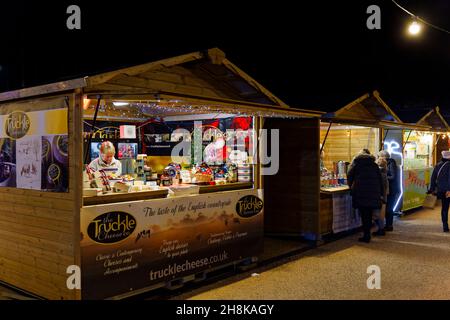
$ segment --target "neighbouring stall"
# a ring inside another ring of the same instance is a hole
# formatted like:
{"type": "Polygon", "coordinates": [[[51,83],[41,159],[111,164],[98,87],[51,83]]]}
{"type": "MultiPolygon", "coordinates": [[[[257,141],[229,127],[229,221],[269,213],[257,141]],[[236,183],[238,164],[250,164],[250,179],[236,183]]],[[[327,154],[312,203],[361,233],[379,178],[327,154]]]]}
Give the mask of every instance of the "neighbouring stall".
{"type": "MultiPolygon", "coordinates": [[[[161,287],[175,288],[187,281],[199,281],[218,268],[254,262],[262,250],[265,220],[264,173],[276,176],[279,163],[273,150],[277,145],[277,133],[273,131],[266,135],[261,132],[265,121],[280,119],[286,123],[317,122],[322,113],[290,108],[225,58],[224,53],[216,48],[94,76],[0,94],[2,112],[0,214],[0,280],[18,288],[48,299],[97,299],[122,297],[161,287]],[[81,291],[77,286],[77,266],[81,267],[81,291]],[[75,272],[71,281],[67,281],[71,272],[75,272]]],[[[314,230],[314,220],[303,225],[314,230]]]]}
{"type": "Polygon", "coordinates": [[[422,117],[416,124],[422,126],[427,126],[433,135],[434,145],[431,150],[433,160],[431,165],[435,166],[442,158],[441,152],[450,148],[449,134],[450,128],[447,122],[442,115],[440,111],[439,107],[435,107],[422,117]]]}
{"type": "Polygon", "coordinates": [[[392,130],[386,132],[385,147],[393,153],[397,162],[402,168],[401,173],[402,183],[394,211],[398,212],[402,212],[421,207],[423,203],[430,184],[430,180],[433,168],[441,157],[441,151],[449,149],[449,143],[447,134],[448,130],[448,125],[440,113],[438,108],[434,108],[419,120],[415,125],[411,124],[405,124],[403,130],[392,130]]]}
{"type": "Polygon", "coordinates": [[[363,149],[368,149],[372,155],[383,149],[382,128],[397,128],[402,126],[402,122],[380,97],[377,91],[364,95],[346,106],[333,113],[326,114],[322,118],[320,129],[321,172],[320,177],[320,231],[321,235],[341,232],[361,227],[361,220],[359,215],[352,207],[352,201],[349,188],[347,184],[347,175],[348,169],[354,157],[363,149]]]}

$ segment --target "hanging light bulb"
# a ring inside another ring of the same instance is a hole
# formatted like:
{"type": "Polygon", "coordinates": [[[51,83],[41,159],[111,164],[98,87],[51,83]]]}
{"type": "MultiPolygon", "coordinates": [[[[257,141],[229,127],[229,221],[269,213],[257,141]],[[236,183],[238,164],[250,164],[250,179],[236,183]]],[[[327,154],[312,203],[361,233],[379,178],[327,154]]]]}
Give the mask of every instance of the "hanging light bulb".
{"type": "Polygon", "coordinates": [[[408,33],[413,36],[417,36],[421,32],[422,26],[415,18],[410,24],[408,27],[408,33]]]}
{"type": "Polygon", "coordinates": [[[87,110],[89,108],[91,101],[90,99],[86,98],[84,98],[83,101],[83,110],[87,110]]]}

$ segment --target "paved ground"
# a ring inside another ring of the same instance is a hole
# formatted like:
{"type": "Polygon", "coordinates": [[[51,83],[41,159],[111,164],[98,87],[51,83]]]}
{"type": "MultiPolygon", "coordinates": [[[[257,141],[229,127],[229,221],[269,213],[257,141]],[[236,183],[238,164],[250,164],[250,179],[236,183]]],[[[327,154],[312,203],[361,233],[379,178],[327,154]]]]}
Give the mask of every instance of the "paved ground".
{"type": "MultiPolygon", "coordinates": [[[[341,299],[450,299],[450,234],[442,232],[439,210],[424,209],[403,217],[395,222],[395,231],[382,238],[374,238],[370,244],[362,244],[357,242],[358,235],[350,236],[286,259],[280,260],[266,266],[236,275],[208,286],[174,297],[173,299],[341,299]],[[366,284],[368,276],[366,268],[370,265],[378,265],[381,269],[381,290],[368,290],[366,284]]],[[[27,299],[19,294],[0,285],[0,299],[27,299]]],[[[297,249],[293,243],[284,244],[280,241],[271,241],[270,245],[272,249],[282,245],[287,250],[297,249]]]]}
{"type": "Polygon", "coordinates": [[[305,253],[276,263],[272,265],[230,278],[181,296],[174,297],[174,299],[331,299],[450,299],[450,234],[442,232],[439,210],[424,209],[403,217],[395,222],[395,231],[382,238],[374,238],[370,244],[362,244],[357,242],[358,235],[350,236],[309,251],[305,253]],[[381,290],[367,290],[367,268],[371,265],[378,265],[381,269],[381,290]],[[252,273],[260,274],[252,276],[252,273]]]}

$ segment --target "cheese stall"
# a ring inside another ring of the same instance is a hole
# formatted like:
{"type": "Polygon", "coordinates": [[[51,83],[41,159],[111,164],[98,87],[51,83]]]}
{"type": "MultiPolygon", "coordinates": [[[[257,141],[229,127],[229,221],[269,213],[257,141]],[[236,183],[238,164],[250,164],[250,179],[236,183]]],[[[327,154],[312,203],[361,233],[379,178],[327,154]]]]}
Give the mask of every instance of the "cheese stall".
{"type": "MultiPolygon", "coordinates": [[[[120,298],[162,287],[174,289],[189,281],[199,281],[218,268],[253,263],[262,252],[266,209],[264,194],[264,170],[270,170],[270,143],[275,147],[277,141],[260,135],[268,119],[298,123],[302,121],[318,123],[321,112],[292,109],[229,61],[220,49],[210,49],[93,76],[9,92],[0,93],[1,118],[0,191],[0,281],[37,296],[49,299],[91,299],[120,298]]],[[[271,159],[276,170],[277,160],[271,159]]]]}

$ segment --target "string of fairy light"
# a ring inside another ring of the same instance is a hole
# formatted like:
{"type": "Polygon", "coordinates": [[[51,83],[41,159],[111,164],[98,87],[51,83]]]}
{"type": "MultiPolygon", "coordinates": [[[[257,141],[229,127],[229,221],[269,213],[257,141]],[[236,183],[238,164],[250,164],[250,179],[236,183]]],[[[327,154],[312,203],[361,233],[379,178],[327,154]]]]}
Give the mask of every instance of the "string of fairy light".
{"type": "Polygon", "coordinates": [[[395,5],[411,17],[412,20],[408,28],[409,35],[416,36],[420,34],[422,29],[422,25],[425,25],[450,35],[450,31],[444,28],[431,23],[424,19],[411,12],[411,11],[400,5],[397,1],[393,0],[391,0],[395,5]]]}
{"type": "MultiPolygon", "coordinates": [[[[173,102],[169,101],[163,105],[153,102],[116,102],[108,103],[105,101],[99,105],[99,113],[106,113],[108,110],[117,112],[120,117],[131,119],[162,116],[169,114],[200,114],[213,113],[218,115],[223,114],[232,114],[236,116],[250,116],[267,117],[288,118],[293,119],[298,118],[301,116],[287,113],[281,113],[257,110],[246,110],[239,106],[224,109],[219,106],[207,105],[198,105],[182,104],[178,101],[173,102]]],[[[95,106],[91,105],[87,108],[95,108],[95,106]]]]}

